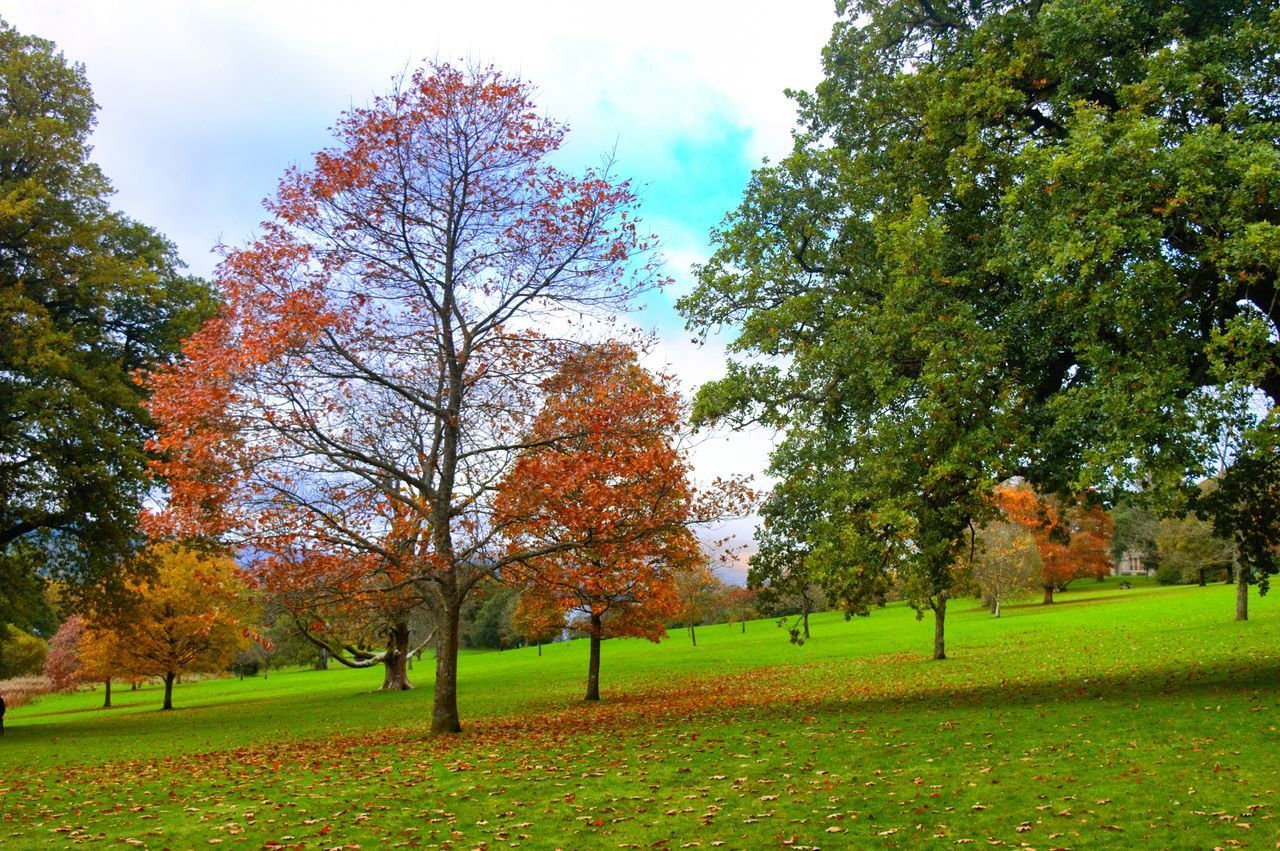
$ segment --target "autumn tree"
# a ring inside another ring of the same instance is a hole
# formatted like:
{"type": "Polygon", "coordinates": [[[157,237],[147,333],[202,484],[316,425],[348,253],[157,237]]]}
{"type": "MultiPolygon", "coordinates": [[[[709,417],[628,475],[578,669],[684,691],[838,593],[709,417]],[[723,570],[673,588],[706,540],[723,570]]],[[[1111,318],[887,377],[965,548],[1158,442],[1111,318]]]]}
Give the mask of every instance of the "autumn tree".
{"type": "Polygon", "coordinates": [[[259,239],[229,252],[216,273],[226,306],[186,345],[184,365],[154,377],[154,413],[164,425],[156,446],[168,455],[157,471],[170,479],[174,516],[203,532],[284,554],[296,548],[378,561],[423,596],[438,627],[432,732],[458,733],[457,664],[461,608],[479,581],[536,552],[511,552],[491,518],[495,489],[524,449],[541,382],[575,346],[554,329],[577,327],[566,320],[613,311],[658,279],[645,259],[651,242],[636,229],[634,192],[603,169],[572,175],[550,164],[566,129],[535,111],[529,85],[488,68],[458,68],[436,63],[408,75],[370,105],[343,113],[335,127],[336,145],[318,154],[310,168],[290,170],[281,181],[259,239]]]}
{"type": "Polygon", "coordinates": [[[514,571],[541,597],[558,600],[563,612],[581,612],[581,627],[591,640],[586,700],[599,700],[600,645],[608,637],[637,636],[656,641],[665,636],[664,622],[679,608],[678,584],[704,560],[702,548],[689,526],[700,517],[681,440],[683,406],[668,381],[641,368],[632,349],[614,342],[588,348],[567,359],[560,371],[544,384],[545,401],[526,440],[530,444],[503,483],[497,506],[498,521],[512,540],[513,552],[546,551],[545,555],[513,562],[514,571]]]}
{"type": "Polygon", "coordinates": [[[52,576],[65,581],[68,592],[107,591],[119,586],[121,570],[137,541],[137,518],[147,488],[145,443],[153,426],[142,404],[147,390],[134,380],[134,372],[172,360],[182,339],[212,312],[208,286],[184,274],[174,246],[155,231],[110,208],[111,185],[90,157],[96,107],[82,66],[68,62],[51,41],[21,34],[0,20],[0,198],[4,198],[0,232],[0,623],[18,622],[36,594],[16,594],[52,576]]]}
{"type": "Polygon", "coordinates": [[[1112,564],[1111,537],[1114,526],[1109,515],[1100,506],[1085,499],[1066,502],[1056,497],[1042,497],[1026,485],[1002,487],[997,494],[997,499],[1006,518],[1030,532],[1039,555],[1045,604],[1053,604],[1055,591],[1063,591],[1073,579],[1087,577],[1102,578],[1110,572],[1112,564]]]}
{"type": "Polygon", "coordinates": [[[77,644],[77,653],[79,664],[79,672],[84,681],[102,683],[104,690],[103,708],[112,708],[112,681],[126,676],[136,683],[143,676],[126,670],[121,638],[103,619],[96,622],[88,620],[77,644]]]}
{"type": "Polygon", "coordinates": [[[749,587],[733,586],[726,589],[724,602],[726,615],[730,623],[736,622],[740,624],[742,633],[746,633],[746,622],[758,614],[758,593],[749,587]]]}
{"type": "Polygon", "coordinates": [[[163,710],[173,709],[172,690],[177,676],[190,672],[223,671],[238,652],[250,646],[250,631],[257,623],[247,587],[235,562],[226,557],[209,556],[171,544],[156,545],[153,574],[132,582],[133,603],[128,612],[100,625],[91,620],[87,631],[109,635],[109,651],[121,669],[136,676],[161,677],[165,686],[163,710]]]}
{"type": "Polygon", "coordinates": [[[541,592],[540,588],[533,588],[522,591],[512,614],[512,629],[529,644],[536,644],[538,655],[542,656],[542,645],[553,641],[562,634],[566,626],[566,616],[561,599],[541,592]]]}
{"type": "Polygon", "coordinates": [[[77,687],[84,679],[79,652],[79,645],[83,636],[85,624],[83,617],[74,614],[64,622],[50,640],[48,654],[44,662],[43,673],[50,681],[55,691],[69,691],[77,687]]]}
{"type": "Polygon", "coordinates": [[[993,616],[1000,617],[1002,602],[1042,584],[1042,565],[1034,538],[1023,525],[1009,521],[995,521],[984,525],[978,535],[978,547],[973,566],[974,579],[993,616]]]}

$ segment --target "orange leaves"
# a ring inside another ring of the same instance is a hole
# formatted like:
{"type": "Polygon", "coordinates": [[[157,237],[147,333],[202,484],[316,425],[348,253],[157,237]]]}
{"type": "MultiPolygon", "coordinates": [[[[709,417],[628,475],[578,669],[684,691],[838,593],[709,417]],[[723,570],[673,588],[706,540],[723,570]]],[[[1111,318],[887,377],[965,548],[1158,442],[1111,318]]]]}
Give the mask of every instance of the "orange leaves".
{"type": "Polygon", "coordinates": [[[1041,497],[1027,486],[1001,487],[995,496],[1008,519],[1031,532],[1043,564],[1044,583],[1047,588],[1062,587],[1075,578],[1106,576],[1111,568],[1110,545],[1114,524],[1103,508],[1081,499],[1064,506],[1059,498],[1041,497]]]}
{"type": "Polygon", "coordinates": [[[639,366],[633,350],[614,342],[584,350],[566,361],[560,372],[545,383],[546,401],[534,424],[528,447],[503,483],[497,505],[498,516],[515,549],[539,554],[521,561],[519,568],[542,596],[558,599],[562,610],[578,609],[603,618],[609,635],[661,636],[661,623],[679,607],[673,584],[675,574],[700,557],[700,547],[689,529],[692,492],[685,465],[674,443],[681,413],[679,397],[639,366]]]}

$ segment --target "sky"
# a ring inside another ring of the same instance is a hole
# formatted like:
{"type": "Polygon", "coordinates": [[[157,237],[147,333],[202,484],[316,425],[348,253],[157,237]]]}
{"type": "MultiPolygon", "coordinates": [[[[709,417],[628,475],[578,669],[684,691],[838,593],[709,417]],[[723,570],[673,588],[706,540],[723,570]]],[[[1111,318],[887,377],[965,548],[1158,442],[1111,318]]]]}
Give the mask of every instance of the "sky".
{"type": "MultiPolygon", "coordinates": [[[[386,91],[394,75],[429,59],[490,63],[537,86],[539,106],[572,129],[558,165],[597,166],[605,153],[616,151],[616,172],[639,186],[644,220],[660,237],[673,287],[648,299],[646,310],[629,320],[659,338],[650,365],[674,371],[687,393],[723,372],[723,339],[695,347],[672,305],[691,285],[690,266],[709,255],[709,231],[735,206],[754,167],[787,154],[796,111],[783,90],[812,88],[820,79],[820,53],[835,20],[833,0],[797,0],[788,4],[716,0],[653,0],[645,3],[543,2],[285,2],[118,0],[8,0],[3,15],[19,31],[53,40],[71,61],[82,63],[100,108],[93,140],[95,158],[116,187],[115,207],[168,235],[193,273],[208,275],[216,262],[214,245],[244,243],[264,216],[260,205],[289,165],[307,165],[314,153],[332,143],[328,130],[341,112],[386,91]]],[[[754,431],[716,435],[694,450],[695,475],[751,474],[760,485],[773,435],[754,431]]],[[[746,517],[728,528],[745,544],[756,519],[746,517]]],[[[741,572],[729,570],[724,578],[741,582],[741,572]]]]}

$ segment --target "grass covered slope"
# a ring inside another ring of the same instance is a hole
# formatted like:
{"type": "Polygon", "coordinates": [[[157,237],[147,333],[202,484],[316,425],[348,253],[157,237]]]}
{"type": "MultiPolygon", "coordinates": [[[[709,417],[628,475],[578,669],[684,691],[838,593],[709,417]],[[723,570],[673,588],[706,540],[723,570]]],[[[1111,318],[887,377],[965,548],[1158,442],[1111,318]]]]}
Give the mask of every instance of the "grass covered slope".
{"type": "Polygon", "coordinates": [[[474,847],[837,847],[1000,844],[1040,847],[1275,847],[1280,837],[1280,611],[1270,598],[1253,606],[1252,622],[1234,623],[1232,587],[1119,589],[1115,581],[1079,584],[1056,605],[1010,607],[999,621],[965,601],[948,618],[950,661],[929,661],[932,627],[897,605],[847,623],[836,614],[816,617],[812,641],[795,648],[770,621],[699,629],[697,649],[680,633],[661,644],[616,640],[604,643],[601,705],[581,704],[587,643],[462,657],[460,695],[466,732],[459,738],[429,740],[430,664],[417,665],[414,692],[379,694],[380,671],[285,672],[263,679],[209,681],[177,687],[175,712],[159,713],[159,690],[116,691],[117,710],[99,710],[100,692],[51,697],[10,713],[0,751],[0,837],[17,845],[99,839],[162,848],[215,844],[333,846],[345,844],[474,847]]]}

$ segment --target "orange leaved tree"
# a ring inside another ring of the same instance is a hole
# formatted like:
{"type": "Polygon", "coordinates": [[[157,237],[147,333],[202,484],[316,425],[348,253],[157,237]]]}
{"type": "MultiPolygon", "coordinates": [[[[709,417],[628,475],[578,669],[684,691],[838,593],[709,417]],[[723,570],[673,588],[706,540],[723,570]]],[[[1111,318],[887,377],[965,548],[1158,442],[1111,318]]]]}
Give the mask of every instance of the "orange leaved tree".
{"type": "Polygon", "coordinates": [[[338,118],[335,146],[316,155],[312,168],[286,172],[256,241],[228,253],[216,274],[224,299],[222,312],[184,345],[184,362],[153,377],[151,410],[158,423],[159,474],[170,484],[169,523],[179,533],[214,535],[267,553],[321,552],[358,571],[379,571],[392,594],[410,587],[428,605],[437,628],[432,732],[458,733],[457,664],[462,604],[483,579],[536,552],[511,552],[491,518],[496,487],[524,448],[540,385],[571,347],[545,329],[578,327],[558,320],[616,312],[638,292],[659,282],[649,239],[636,229],[634,191],[604,170],[571,175],[550,164],[566,129],[536,111],[528,84],[488,68],[455,68],[438,62],[406,76],[387,94],[338,118]]]}
{"type": "Polygon", "coordinates": [[[211,672],[225,670],[237,653],[251,645],[250,635],[257,622],[253,601],[238,566],[228,557],[206,555],[170,543],[153,547],[154,573],[132,583],[133,605],[112,617],[110,624],[96,624],[91,618],[85,634],[100,636],[105,656],[131,675],[162,677],[165,686],[163,709],[172,710],[172,688],[178,676],[191,672],[211,672]]]}
{"type": "Polygon", "coordinates": [[[700,515],[684,452],[679,444],[684,413],[680,398],[663,379],[640,367],[633,349],[612,343],[587,348],[567,360],[559,373],[543,385],[547,400],[534,421],[527,448],[501,485],[496,516],[515,552],[546,551],[546,555],[514,561],[513,569],[543,597],[558,600],[562,610],[572,613],[591,641],[586,700],[598,700],[601,641],[614,636],[637,636],[656,641],[665,636],[664,623],[680,610],[675,578],[705,560],[701,546],[689,527],[700,515]],[[546,438],[556,435],[569,436],[549,443],[546,438]]]}
{"type": "Polygon", "coordinates": [[[1082,499],[1067,503],[1056,497],[1041,497],[1025,484],[998,488],[996,498],[1007,519],[1027,529],[1034,539],[1042,564],[1042,581],[1045,605],[1054,603],[1054,592],[1064,590],[1070,581],[1084,577],[1103,578],[1111,571],[1111,540],[1114,524],[1110,516],[1102,507],[1082,499]]]}

